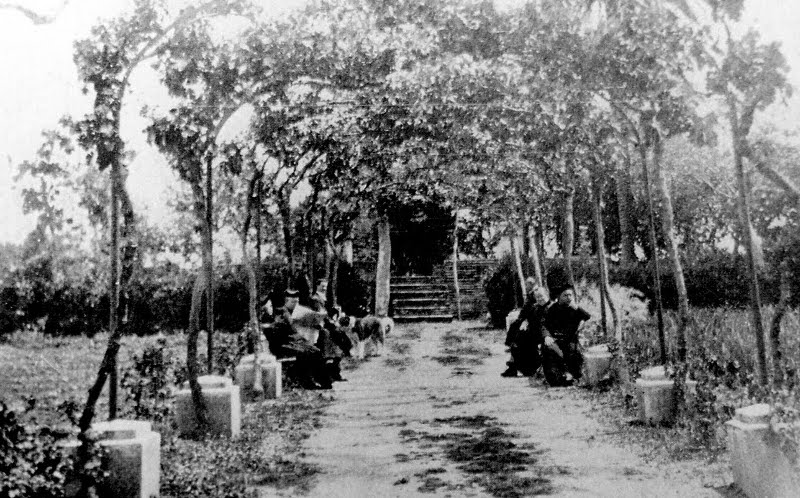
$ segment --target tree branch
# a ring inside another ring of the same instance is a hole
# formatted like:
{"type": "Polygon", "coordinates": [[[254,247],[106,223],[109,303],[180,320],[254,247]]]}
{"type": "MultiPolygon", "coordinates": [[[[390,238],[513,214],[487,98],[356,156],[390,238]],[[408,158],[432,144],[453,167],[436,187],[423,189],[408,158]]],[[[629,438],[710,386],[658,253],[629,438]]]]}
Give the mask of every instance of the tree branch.
{"type": "Polygon", "coordinates": [[[5,2],[0,2],[0,9],[16,10],[25,16],[35,25],[39,25],[48,24],[54,22],[68,4],[70,0],[63,0],[60,6],[53,15],[42,15],[24,6],[5,2]]]}

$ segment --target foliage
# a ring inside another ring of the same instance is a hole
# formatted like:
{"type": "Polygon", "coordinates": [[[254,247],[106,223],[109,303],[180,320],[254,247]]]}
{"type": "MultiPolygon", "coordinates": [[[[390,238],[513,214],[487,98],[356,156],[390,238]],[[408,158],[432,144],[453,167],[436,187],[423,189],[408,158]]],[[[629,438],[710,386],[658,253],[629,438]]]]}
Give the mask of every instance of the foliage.
{"type": "Polygon", "coordinates": [[[132,410],[134,418],[156,421],[161,421],[171,413],[171,402],[173,395],[173,387],[176,382],[176,374],[177,360],[173,352],[168,346],[166,339],[162,337],[153,344],[149,344],[139,353],[131,354],[131,366],[123,372],[121,380],[121,387],[127,391],[128,408],[132,410]]]}
{"type": "MultiPolygon", "coordinates": [[[[0,484],[0,496],[23,498],[58,498],[66,496],[65,489],[68,484],[75,487],[80,481],[95,489],[102,489],[102,484],[106,474],[103,467],[104,450],[89,439],[89,459],[79,469],[72,451],[60,445],[70,433],[42,426],[34,427],[23,423],[16,412],[10,409],[4,402],[0,402],[0,473],[4,476],[0,484]]],[[[37,402],[32,396],[28,401],[28,409],[32,408],[37,402]]]]}

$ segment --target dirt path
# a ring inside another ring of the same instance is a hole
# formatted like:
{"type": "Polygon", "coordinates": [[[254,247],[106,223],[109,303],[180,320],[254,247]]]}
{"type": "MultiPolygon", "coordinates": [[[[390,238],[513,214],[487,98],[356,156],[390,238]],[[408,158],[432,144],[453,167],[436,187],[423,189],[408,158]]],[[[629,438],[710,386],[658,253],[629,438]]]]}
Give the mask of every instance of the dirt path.
{"type": "MultiPolygon", "coordinates": [[[[346,373],[350,381],[338,384],[318,430],[305,443],[306,460],[320,469],[307,495],[328,497],[439,496],[525,496],[541,494],[560,496],[692,496],[722,496],[721,485],[729,480],[722,470],[699,469],[702,462],[655,462],[644,459],[642,449],[629,444],[624,447],[610,434],[618,430],[604,425],[589,415],[593,407],[575,388],[548,389],[538,380],[500,378],[506,358],[502,345],[501,332],[482,329],[477,323],[403,325],[389,338],[386,354],[363,363],[358,369],[346,373]]],[[[291,496],[299,490],[287,489],[262,495],[291,496]]]]}

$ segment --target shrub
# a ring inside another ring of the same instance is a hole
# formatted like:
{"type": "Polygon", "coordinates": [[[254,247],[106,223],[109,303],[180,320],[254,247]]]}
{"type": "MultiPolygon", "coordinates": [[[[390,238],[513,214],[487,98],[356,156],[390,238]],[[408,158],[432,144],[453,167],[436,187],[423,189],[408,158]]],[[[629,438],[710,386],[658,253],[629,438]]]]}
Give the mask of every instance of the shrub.
{"type": "MultiPolygon", "coordinates": [[[[57,431],[47,427],[33,427],[22,423],[16,412],[10,409],[4,402],[0,402],[0,474],[3,478],[0,482],[0,496],[22,498],[60,498],[65,496],[65,486],[69,483],[83,482],[88,486],[101,490],[105,474],[103,461],[105,453],[101,446],[97,445],[90,438],[88,458],[82,467],[78,468],[71,452],[59,446],[59,442],[69,436],[69,432],[57,431]]],[[[34,408],[35,399],[28,399],[28,409],[34,408]]]]}
{"type": "Polygon", "coordinates": [[[138,354],[131,354],[131,367],[123,372],[121,385],[126,391],[133,415],[137,419],[147,419],[155,421],[160,421],[167,417],[172,411],[173,386],[176,382],[176,373],[177,361],[172,350],[168,346],[165,338],[159,338],[155,344],[148,345],[138,354]]]}
{"type": "Polygon", "coordinates": [[[353,316],[363,316],[369,313],[372,308],[372,286],[359,275],[352,266],[343,262],[339,264],[338,279],[338,302],[345,314],[353,316]]]}

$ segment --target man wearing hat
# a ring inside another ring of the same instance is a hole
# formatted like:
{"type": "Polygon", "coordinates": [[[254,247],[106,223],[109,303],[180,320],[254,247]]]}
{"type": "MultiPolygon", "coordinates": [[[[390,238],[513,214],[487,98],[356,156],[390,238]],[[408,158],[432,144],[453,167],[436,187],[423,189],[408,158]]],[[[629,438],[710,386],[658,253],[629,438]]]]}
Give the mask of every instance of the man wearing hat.
{"type": "Polygon", "coordinates": [[[544,318],[542,331],[544,347],[543,353],[545,380],[552,386],[567,386],[580,379],[583,361],[583,357],[579,349],[578,332],[581,323],[592,318],[588,312],[578,306],[575,300],[575,290],[570,284],[553,290],[557,300],[547,311],[544,318]]]}
{"type": "Polygon", "coordinates": [[[271,351],[277,358],[296,357],[296,362],[295,366],[300,384],[305,388],[312,389],[331,389],[332,381],[325,368],[325,360],[320,350],[315,346],[311,344],[296,330],[292,318],[292,314],[299,301],[299,292],[288,288],[285,293],[285,302],[284,306],[275,310],[275,321],[271,328],[271,333],[268,339],[271,351]]]}

